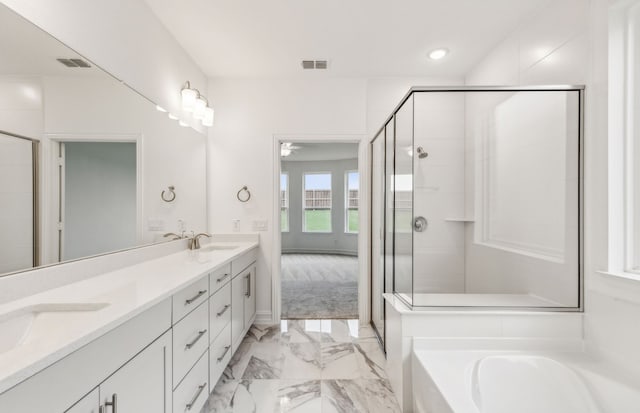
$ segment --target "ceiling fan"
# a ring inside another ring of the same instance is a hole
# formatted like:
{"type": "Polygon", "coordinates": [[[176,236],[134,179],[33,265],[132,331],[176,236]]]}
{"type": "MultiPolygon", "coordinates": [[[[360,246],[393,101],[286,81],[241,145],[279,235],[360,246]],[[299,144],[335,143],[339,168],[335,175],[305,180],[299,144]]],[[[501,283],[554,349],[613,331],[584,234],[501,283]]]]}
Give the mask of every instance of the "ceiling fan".
{"type": "Polygon", "coordinates": [[[300,147],[298,146],[294,146],[293,143],[289,142],[282,142],[281,145],[281,157],[286,157],[290,155],[295,150],[300,149],[300,147]]]}

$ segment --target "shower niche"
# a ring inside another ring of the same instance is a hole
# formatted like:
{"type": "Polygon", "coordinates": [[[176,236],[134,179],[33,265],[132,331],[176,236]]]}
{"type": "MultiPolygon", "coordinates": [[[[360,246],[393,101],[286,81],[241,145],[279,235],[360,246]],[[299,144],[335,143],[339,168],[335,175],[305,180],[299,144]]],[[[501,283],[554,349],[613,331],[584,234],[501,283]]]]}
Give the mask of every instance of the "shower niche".
{"type": "Polygon", "coordinates": [[[581,309],[581,152],[583,86],[545,86],[541,87],[486,88],[482,87],[412,88],[371,142],[372,164],[372,248],[373,322],[382,337],[384,329],[384,301],[379,292],[391,294],[413,309],[446,308],[507,308],[575,311],[581,309]]]}

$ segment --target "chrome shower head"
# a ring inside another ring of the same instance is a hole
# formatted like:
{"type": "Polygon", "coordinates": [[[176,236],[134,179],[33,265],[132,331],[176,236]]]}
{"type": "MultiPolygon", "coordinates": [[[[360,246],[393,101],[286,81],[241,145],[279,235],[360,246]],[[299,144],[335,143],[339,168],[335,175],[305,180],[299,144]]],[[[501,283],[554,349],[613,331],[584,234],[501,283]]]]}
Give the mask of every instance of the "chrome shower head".
{"type": "Polygon", "coordinates": [[[428,157],[428,153],[422,148],[424,147],[418,147],[416,150],[417,153],[419,158],[422,159],[428,157]]]}

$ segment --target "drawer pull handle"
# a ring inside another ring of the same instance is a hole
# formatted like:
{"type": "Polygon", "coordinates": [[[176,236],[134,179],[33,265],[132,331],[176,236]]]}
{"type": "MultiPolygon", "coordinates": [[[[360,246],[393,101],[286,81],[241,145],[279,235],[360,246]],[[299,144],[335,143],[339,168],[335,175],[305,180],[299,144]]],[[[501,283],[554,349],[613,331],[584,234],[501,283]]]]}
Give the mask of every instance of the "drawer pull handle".
{"type": "Polygon", "coordinates": [[[190,343],[186,344],[186,348],[187,350],[192,348],[204,335],[205,333],[206,335],[207,330],[205,329],[206,330],[199,331],[199,333],[197,337],[192,341],[190,343]]]}
{"type": "Polygon", "coordinates": [[[251,274],[247,274],[245,277],[247,281],[246,288],[245,296],[247,297],[251,297],[251,274]]]}
{"type": "Polygon", "coordinates": [[[219,317],[222,316],[230,307],[230,305],[228,304],[226,305],[225,305],[221,311],[216,314],[218,318],[219,317]]]}
{"type": "Polygon", "coordinates": [[[185,301],[185,305],[189,305],[195,301],[207,292],[207,290],[200,290],[196,295],[191,298],[190,298],[185,301]]]}
{"type": "Polygon", "coordinates": [[[217,284],[218,283],[222,282],[225,278],[229,277],[229,274],[227,273],[226,272],[223,276],[217,279],[216,280],[217,284]]]}
{"type": "Polygon", "coordinates": [[[199,386],[197,391],[189,403],[186,404],[186,406],[187,410],[191,410],[197,400],[204,389],[207,385],[207,383],[206,382],[199,386]]]}
{"type": "Polygon", "coordinates": [[[112,408],[112,413],[117,413],[117,395],[118,394],[114,393],[110,402],[109,401],[105,402],[105,411],[107,406],[112,408]]]}
{"type": "Polygon", "coordinates": [[[225,350],[220,357],[217,358],[217,362],[220,363],[224,358],[229,350],[231,346],[225,346],[225,350]]]}

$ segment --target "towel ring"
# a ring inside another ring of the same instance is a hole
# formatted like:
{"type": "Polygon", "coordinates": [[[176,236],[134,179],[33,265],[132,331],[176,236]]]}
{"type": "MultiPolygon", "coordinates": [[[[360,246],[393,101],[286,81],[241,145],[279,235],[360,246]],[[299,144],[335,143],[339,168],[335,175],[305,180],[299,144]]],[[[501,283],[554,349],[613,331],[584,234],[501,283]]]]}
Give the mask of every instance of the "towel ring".
{"type": "Polygon", "coordinates": [[[243,186],[237,193],[237,199],[242,202],[247,202],[250,200],[251,196],[251,194],[247,187],[248,186],[243,186]],[[246,195],[242,195],[244,191],[245,193],[246,191],[246,195]]]}
{"type": "Polygon", "coordinates": [[[162,200],[169,203],[174,201],[176,198],[175,188],[174,186],[170,186],[168,187],[169,193],[168,191],[168,196],[165,195],[165,190],[162,191],[161,196],[162,200]]]}

